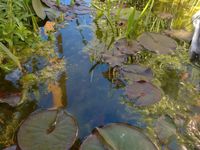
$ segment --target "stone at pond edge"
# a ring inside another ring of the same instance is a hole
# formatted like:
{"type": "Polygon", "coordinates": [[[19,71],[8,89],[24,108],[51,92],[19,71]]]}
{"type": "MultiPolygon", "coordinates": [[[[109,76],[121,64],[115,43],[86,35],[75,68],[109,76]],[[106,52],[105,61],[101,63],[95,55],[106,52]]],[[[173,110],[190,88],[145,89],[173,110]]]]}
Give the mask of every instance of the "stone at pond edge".
{"type": "Polygon", "coordinates": [[[121,53],[129,55],[133,55],[137,53],[137,52],[142,50],[142,48],[137,41],[133,40],[130,40],[130,41],[124,38],[122,39],[121,39],[115,42],[115,46],[121,53]]]}
{"type": "Polygon", "coordinates": [[[149,82],[147,82],[142,80],[140,81],[134,81],[126,87],[125,93],[129,99],[133,101],[136,106],[148,106],[156,103],[161,100],[162,97],[162,93],[160,89],[159,89],[155,86],[149,82]]]}
{"type": "Polygon", "coordinates": [[[87,138],[83,143],[81,146],[80,150],[87,150],[91,149],[92,150],[95,148],[95,150],[106,150],[110,149],[117,150],[157,150],[157,149],[154,144],[150,141],[148,137],[147,137],[136,128],[130,125],[121,123],[112,123],[107,125],[102,128],[96,128],[94,133],[87,138]]]}
{"type": "Polygon", "coordinates": [[[188,42],[189,42],[193,39],[192,38],[193,33],[185,30],[165,30],[164,33],[169,36],[176,39],[181,40],[188,42]]]}
{"type": "Polygon", "coordinates": [[[31,115],[24,121],[19,130],[17,135],[18,143],[18,144],[22,150],[66,150],[70,148],[74,143],[76,139],[78,133],[78,129],[76,121],[66,112],[62,110],[41,110],[43,111],[36,112],[31,115]]]}
{"type": "Polygon", "coordinates": [[[103,63],[104,62],[108,63],[111,67],[120,66],[124,63],[125,59],[124,55],[119,52],[120,51],[114,50],[112,51],[114,52],[110,52],[104,53],[100,56],[102,56],[103,63]]]}
{"type": "Polygon", "coordinates": [[[177,45],[176,41],[169,37],[158,33],[157,33],[146,32],[141,35],[140,35],[138,39],[140,44],[146,49],[150,51],[157,52],[155,53],[162,54],[169,54],[173,51],[176,50],[177,45]]]}

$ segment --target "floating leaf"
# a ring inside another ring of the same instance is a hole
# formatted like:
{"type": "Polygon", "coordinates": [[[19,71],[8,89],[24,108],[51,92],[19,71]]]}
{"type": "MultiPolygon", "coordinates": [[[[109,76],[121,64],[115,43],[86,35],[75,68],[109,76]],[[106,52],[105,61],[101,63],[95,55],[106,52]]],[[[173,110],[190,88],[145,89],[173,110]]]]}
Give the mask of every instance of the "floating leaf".
{"type": "Polygon", "coordinates": [[[104,61],[110,65],[111,67],[120,66],[123,64],[124,60],[124,55],[120,53],[120,52],[116,50],[116,51],[106,53],[102,54],[103,60],[104,61]]]}
{"type": "Polygon", "coordinates": [[[66,5],[62,3],[63,4],[58,6],[55,0],[41,0],[43,3],[54,11],[55,10],[56,11],[60,10],[59,11],[65,12],[69,10],[69,6],[66,5]]]}
{"type": "Polygon", "coordinates": [[[46,14],[49,20],[53,20],[52,21],[56,19],[60,16],[61,13],[58,11],[54,9],[50,8],[44,8],[46,14]]]}
{"type": "Polygon", "coordinates": [[[168,20],[173,18],[173,15],[171,13],[161,12],[163,13],[159,13],[157,16],[162,19],[168,19],[168,20]]]}
{"type": "Polygon", "coordinates": [[[120,52],[124,54],[133,55],[137,53],[137,52],[142,50],[142,48],[137,41],[133,40],[128,41],[128,40],[124,38],[122,39],[121,39],[116,42],[115,41],[115,46],[120,52]]]}
{"type": "Polygon", "coordinates": [[[153,143],[142,133],[136,128],[135,128],[132,126],[126,124],[118,123],[113,123],[101,128],[96,128],[96,132],[85,140],[81,146],[80,150],[106,150],[155,150],[157,149],[153,143]]]}
{"type": "Polygon", "coordinates": [[[193,33],[185,30],[166,30],[165,33],[167,35],[173,38],[174,38],[185,41],[189,42],[193,39],[192,38],[193,33]]]}
{"type": "Polygon", "coordinates": [[[125,79],[131,81],[138,81],[143,80],[148,81],[152,80],[153,76],[153,73],[151,69],[149,68],[144,67],[139,65],[129,65],[127,66],[122,68],[122,74],[124,78],[125,79]]]}
{"type": "Polygon", "coordinates": [[[131,73],[138,74],[150,77],[151,78],[153,78],[153,73],[151,69],[149,68],[144,67],[139,65],[129,65],[123,68],[123,72],[127,72],[131,73]]]}
{"type": "Polygon", "coordinates": [[[125,95],[126,94],[129,99],[133,100],[135,105],[140,106],[146,106],[154,104],[159,101],[161,100],[162,96],[161,91],[156,87],[152,84],[148,82],[144,81],[135,81],[126,87],[125,95]]]}
{"type": "Polygon", "coordinates": [[[5,103],[9,104],[9,105],[14,107],[15,106],[20,102],[20,94],[11,94],[6,97],[2,97],[4,98],[0,97],[0,103],[6,102],[5,103]]]}
{"type": "Polygon", "coordinates": [[[146,32],[144,33],[140,36],[139,37],[139,41],[142,46],[146,49],[157,53],[160,54],[169,54],[174,50],[176,50],[177,45],[176,41],[167,36],[161,34],[155,33],[146,32]]]}
{"type": "Polygon", "coordinates": [[[78,128],[76,123],[72,116],[71,116],[67,113],[64,111],[52,110],[46,110],[38,112],[32,114],[28,119],[24,121],[20,128],[17,136],[19,145],[22,150],[64,150],[68,149],[72,146],[75,141],[78,132],[78,128]]]}
{"type": "Polygon", "coordinates": [[[46,17],[46,14],[44,10],[44,8],[42,4],[41,0],[32,0],[32,5],[34,10],[38,17],[40,17],[43,21],[46,17]]]}
{"type": "Polygon", "coordinates": [[[176,135],[176,127],[172,120],[172,119],[167,116],[162,116],[157,120],[155,128],[155,131],[159,139],[162,143],[167,143],[170,137],[174,135],[176,135]]]}

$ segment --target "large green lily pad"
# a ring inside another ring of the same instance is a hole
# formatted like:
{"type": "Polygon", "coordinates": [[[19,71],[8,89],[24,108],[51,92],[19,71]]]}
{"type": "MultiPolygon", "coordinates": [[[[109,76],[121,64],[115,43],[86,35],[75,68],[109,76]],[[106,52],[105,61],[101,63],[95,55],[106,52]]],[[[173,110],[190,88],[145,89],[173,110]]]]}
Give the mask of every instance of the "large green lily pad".
{"type": "Polygon", "coordinates": [[[193,33],[185,30],[167,30],[166,29],[165,34],[171,37],[176,39],[181,40],[188,42],[189,42],[193,39],[192,38],[193,33]]]}
{"type": "Polygon", "coordinates": [[[50,110],[45,110],[38,112],[34,113],[28,117],[28,119],[24,121],[20,128],[17,136],[19,145],[22,150],[66,150],[70,148],[73,144],[74,143],[78,133],[78,129],[76,121],[74,120],[72,116],[67,113],[66,111],[50,110]]]}
{"type": "Polygon", "coordinates": [[[173,51],[176,50],[177,45],[176,41],[169,37],[161,34],[148,32],[143,33],[140,37],[139,35],[139,41],[142,46],[146,49],[157,53],[160,54],[169,54],[173,51]]]}
{"type": "Polygon", "coordinates": [[[134,81],[126,87],[126,89],[125,93],[129,99],[133,101],[136,106],[146,106],[154,104],[159,101],[161,100],[162,96],[160,89],[157,88],[157,87],[150,83],[145,81],[134,81]]]}
{"type": "Polygon", "coordinates": [[[93,135],[91,135],[85,140],[81,146],[80,150],[155,150],[157,149],[154,144],[150,141],[148,137],[147,137],[141,132],[136,128],[132,126],[126,124],[120,123],[113,123],[106,126],[102,128],[96,128],[96,129],[93,135]]]}

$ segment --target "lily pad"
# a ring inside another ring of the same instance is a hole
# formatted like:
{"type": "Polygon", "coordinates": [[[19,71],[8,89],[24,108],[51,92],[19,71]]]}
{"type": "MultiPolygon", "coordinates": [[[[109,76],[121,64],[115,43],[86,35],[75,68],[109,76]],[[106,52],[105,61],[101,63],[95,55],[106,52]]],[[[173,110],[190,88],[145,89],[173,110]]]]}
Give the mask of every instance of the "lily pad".
{"type": "Polygon", "coordinates": [[[140,37],[139,35],[139,41],[142,46],[146,49],[157,53],[160,54],[169,54],[173,51],[176,50],[177,45],[176,41],[169,37],[161,34],[148,32],[143,33],[140,37]]]}
{"type": "Polygon", "coordinates": [[[78,129],[77,124],[73,117],[66,112],[65,111],[51,110],[42,110],[44,111],[37,112],[32,114],[28,119],[24,121],[20,128],[17,136],[19,145],[22,150],[65,150],[70,148],[74,143],[76,139],[78,133],[78,129]]]}
{"type": "Polygon", "coordinates": [[[126,87],[126,89],[125,93],[130,100],[133,100],[135,105],[138,106],[146,106],[154,104],[161,100],[162,97],[161,90],[157,88],[157,87],[150,83],[145,81],[135,81],[126,87]]]}
{"type": "Polygon", "coordinates": [[[124,60],[124,55],[120,53],[120,52],[116,50],[116,51],[105,53],[102,54],[103,61],[109,64],[111,67],[120,66],[122,65],[125,59],[124,60]]]}
{"type": "Polygon", "coordinates": [[[193,39],[192,38],[193,33],[185,30],[167,30],[166,29],[165,34],[171,37],[176,39],[181,40],[188,42],[189,42],[193,39]]]}
{"type": "Polygon", "coordinates": [[[161,142],[166,144],[170,139],[170,137],[173,137],[171,136],[176,135],[176,127],[171,118],[167,116],[162,116],[157,120],[155,128],[155,131],[158,137],[161,142]]]}
{"type": "Polygon", "coordinates": [[[133,55],[137,53],[137,52],[142,50],[142,48],[138,42],[134,40],[132,40],[128,41],[128,40],[124,38],[122,39],[121,39],[115,42],[115,46],[121,53],[129,55],[133,55]]]}
{"type": "Polygon", "coordinates": [[[113,123],[106,126],[102,128],[96,128],[96,129],[93,135],[91,135],[85,140],[81,146],[80,150],[90,150],[88,149],[94,150],[92,149],[99,150],[155,150],[157,149],[154,144],[150,141],[148,137],[147,137],[141,132],[136,128],[132,126],[126,124],[120,123],[113,123]]]}

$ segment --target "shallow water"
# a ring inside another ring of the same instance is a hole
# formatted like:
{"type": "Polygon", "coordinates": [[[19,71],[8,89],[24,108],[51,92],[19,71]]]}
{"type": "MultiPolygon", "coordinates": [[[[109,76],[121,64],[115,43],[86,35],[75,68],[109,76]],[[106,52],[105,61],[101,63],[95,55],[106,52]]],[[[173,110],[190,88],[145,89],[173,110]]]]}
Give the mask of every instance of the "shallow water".
{"type": "MultiPolygon", "coordinates": [[[[140,114],[133,114],[127,110],[123,104],[120,104],[120,97],[125,91],[118,89],[114,89],[111,83],[107,79],[103,77],[102,73],[108,70],[109,66],[105,64],[101,64],[96,67],[91,73],[89,72],[93,64],[89,61],[89,56],[83,52],[84,45],[85,47],[84,41],[89,42],[93,35],[92,31],[87,28],[83,28],[81,32],[77,27],[77,21],[81,25],[90,25],[92,22],[92,18],[88,15],[84,16],[80,16],[75,20],[69,23],[65,28],[60,30],[62,38],[62,43],[63,55],[66,61],[67,72],[66,73],[67,79],[61,81],[64,86],[64,91],[66,91],[66,97],[63,98],[67,101],[67,105],[66,110],[73,115],[76,119],[79,125],[79,136],[82,138],[90,134],[93,128],[104,125],[108,123],[117,122],[126,122],[132,124],[136,126],[143,127],[144,125],[139,122],[140,114]]],[[[52,95],[50,94],[42,98],[40,104],[41,107],[52,107],[52,95]]]]}
{"type": "MultiPolygon", "coordinates": [[[[89,54],[84,51],[84,47],[90,42],[95,35],[92,30],[93,17],[89,14],[87,15],[80,15],[74,20],[70,22],[63,28],[58,31],[57,36],[58,43],[57,46],[57,51],[59,56],[65,58],[67,71],[61,77],[59,84],[62,90],[62,99],[66,105],[66,110],[74,116],[78,123],[79,127],[79,138],[82,139],[90,134],[93,129],[98,126],[102,126],[109,123],[118,122],[123,122],[131,124],[140,128],[145,128],[147,124],[141,119],[152,119],[150,118],[144,118],[134,107],[130,107],[122,102],[122,97],[124,93],[124,88],[116,89],[111,82],[103,76],[103,72],[108,71],[109,67],[107,64],[98,64],[91,72],[91,68],[96,64],[90,60],[89,54]]],[[[165,70],[165,75],[162,76],[161,83],[161,87],[164,92],[164,95],[174,100],[181,99],[186,102],[190,97],[187,92],[185,93],[181,93],[180,87],[180,75],[178,71],[169,69],[170,70],[165,70]]],[[[199,82],[200,76],[199,69],[191,65],[185,64],[184,70],[189,73],[189,82],[197,87],[199,82]]],[[[43,108],[53,107],[52,94],[48,94],[41,98],[39,106],[43,108]]],[[[194,113],[198,112],[199,107],[193,107],[194,113]]],[[[159,114],[160,115],[166,115],[166,111],[159,114]]],[[[159,112],[159,107],[157,108],[159,112]]],[[[178,114],[182,112],[177,112],[178,114]]]]}
{"type": "MultiPolygon", "coordinates": [[[[66,71],[60,77],[58,82],[62,92],[62,103],[65,104],[65,109],[74,116],[79,126],[79,132],[78,136],[81,140],[90,134],[92,130],[96,127],[115,122],[122,122],[131,124],[137,127],[145,129],[147,125],[143,119],[154,119],[154,121],[162,115],[169,115],[167,110],[163,112],[157,113],[159,107],[155,106],[155,117],[153,113],[145,118],[135,107],[124,102],[124,96],[125,88],[116,88],[103,74],[110,69],[109,65],[101,63],[94,67],[96,62],[92,61],[88,53],[84,49],[91,40],[96,36],[92,27],[94,26],[93,21],[94,18],[89,14],[87,15],[80,15],[75,19],[67,23],[64,28],[60,29],[55,35],[57,39],[56,47],[56,51],[60,58],[64,58],[66,65],[66,71]]],[[[188,91],[180,90],[182,82],[181,77],[178,70],[171,70],[169,66],[169,69],[166,69],[163,76],[159,79],[161,83],[160,87],[163,91],[165,97],[169,97],[171,101],[179,101],[179,104],[187,105],[186,101],[191,100],[188,91]]],[[[187,80],[191,84],[199,88],[200,75],[199,68],[187,63],[182,70],[189,74],[187,80]]],[[[49,108],[54,107],[53,95],[51,93],[42,96],[39,102],[39,108],[49,108]]],[[[195,106],[191,108],[191,112],[195,114],[199,114],[199,106],[195,106]]],[[[63,0],[66,4],[70,4],[70,0],[63,0]]],[[[178,117],[182,115],[181,112],[176,112],[178,117]]],[[[138,108],[142,110],[147,109],[148,105],[146,108],[138,108]]],[[[89,0],[87,2],[89,5],[89,0]]]]}

